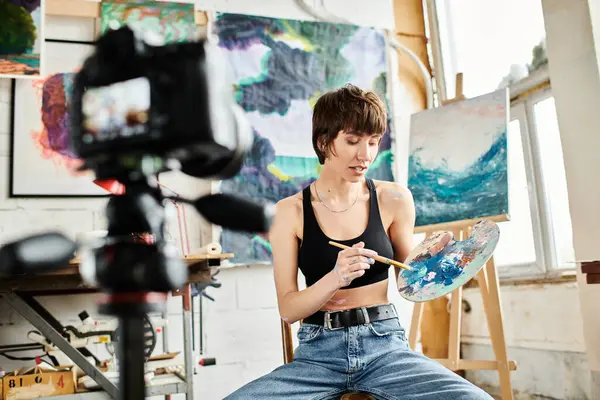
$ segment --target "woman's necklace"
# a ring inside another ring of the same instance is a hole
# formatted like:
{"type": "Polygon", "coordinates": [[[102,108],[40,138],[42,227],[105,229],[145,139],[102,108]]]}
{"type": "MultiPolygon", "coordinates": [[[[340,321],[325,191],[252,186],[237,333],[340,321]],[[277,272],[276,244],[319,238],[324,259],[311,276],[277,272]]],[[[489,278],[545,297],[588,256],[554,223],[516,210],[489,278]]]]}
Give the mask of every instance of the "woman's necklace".
{"type": "Polygon", "coordinates": [[[319,200],[320,203],[330,211],[334,213],[341,213],[346,211],[353,207],[357,201],[358,197],[360,191],[358,187],[357,192],[357,193],[355,198],[352,204],[345,209],[343,210],[333,210],[326,205],[322,200],[321,196],[318,191],[316,182],[315,181],[314,188],[315,186],[315,191],[319,200]]]}

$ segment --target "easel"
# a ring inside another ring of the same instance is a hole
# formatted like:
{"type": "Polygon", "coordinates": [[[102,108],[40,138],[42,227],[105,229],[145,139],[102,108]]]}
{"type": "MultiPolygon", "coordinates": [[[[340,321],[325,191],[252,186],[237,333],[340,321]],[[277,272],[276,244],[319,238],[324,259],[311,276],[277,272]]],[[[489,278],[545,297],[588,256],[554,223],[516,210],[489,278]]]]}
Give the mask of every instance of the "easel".
{"type": "MultiPolygon", "coordinates": [[[[485,313],[493,349],[495,356],[495,360],[465,360],[460,357],[462,302],[463,297],[462,286],[454,290],[450,295],[450,318],[448,352],[448,358],[435,358],[433,359],[453,371],[464,370],[498,370],[502,400],[514,400],[510,377],[510,371],[516,370],[516,362],[508,360],[500,299],[500,289],[498,276],[494,261],[493,255],[487,263],[478,273],[476,279],[480,289],[485,313]]],[[[429,225],[415,229],[415,233],[425,233],[429,236],[436,231],[452,231],[456,240],[464,240],[471,234],[472,228],[479,220],[466,220],[443,224],[429,225]]],[[[409,345],[415,351],[421,325],[424,307],[425,303],[415,303],[409,335],[409,345]]],[[[441,103],[444,105],[465,99],[462,89],[463,76],[460,72],[456,78],[456,98],[441,103]]],[[[496,222],[501,222],[509,220],[507,214],[493,217],[485,218],[496,222]]]]}

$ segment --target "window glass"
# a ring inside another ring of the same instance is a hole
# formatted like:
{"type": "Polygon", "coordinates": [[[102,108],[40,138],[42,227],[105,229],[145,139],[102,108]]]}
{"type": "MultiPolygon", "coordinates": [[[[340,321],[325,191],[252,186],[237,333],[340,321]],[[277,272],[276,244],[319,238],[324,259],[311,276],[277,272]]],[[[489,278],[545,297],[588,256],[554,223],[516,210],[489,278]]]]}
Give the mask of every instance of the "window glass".
{"type": "Polygon", "coordinates": [[[528,65],[532,65],[534,47],[540,43],[545,36],[545,31],[541,0],[436,0],[436,5],[440,32],[441,48],[448,99],[455,97],[455,75],[459,72],[463,73],[463,90],[466,97],[470,98],[494,91],[511,72],[518,79],[528,76],[528,65]]]}
{"type": "Polygon", "coordinates": [[[532,224],[529,189],[527,181],[521,133],[521,121],[516,119],[509,122],[508,135],[508,170],[509,192],[509,211],[510,221],[499,223],[500,231],[500,239],[494,255],[496,267],[515,265],[531,264],[536,262],[536,254],[532,224]]]}
{"type": "Polygon", "coordinates": [[[571,267],[575,266],[571,220],[570,216],[567,186],[560,135],[553,96],[536,103],[533,107],[534,111],[534,122],[536,126],[539,148],[537,153],[539,154],[546,197],[548,204],[552,238],[556,254],[556,265],[550,266],[560,268],[571,267]]]}

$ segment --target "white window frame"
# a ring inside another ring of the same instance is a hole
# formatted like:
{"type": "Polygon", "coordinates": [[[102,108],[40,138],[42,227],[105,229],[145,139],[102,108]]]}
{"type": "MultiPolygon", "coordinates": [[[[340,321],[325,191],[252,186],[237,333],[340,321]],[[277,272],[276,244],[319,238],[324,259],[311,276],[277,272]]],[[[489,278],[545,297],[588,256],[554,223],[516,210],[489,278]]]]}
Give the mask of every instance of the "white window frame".
{"type": "MultiPolygon", "coordinates": [[[[510,111],[510,121],[518,120],[520,129],[523,155],[528,190],[529,207],[531,218],[533,240],[535,248],[535,262],[523,263],[517,263],[498,266],[498,271],[500,278],[511,277],[516,277],[543,273],[544,257],[540,232],[542,231],[537,196],[536,184],[537,180],[534,171],[533,164],[534,166],[528,120],[528,115],[524,103],[519,104],[511,104],[510,111]]],[[[510,207],[509,209],[509,218],[510,216],[510,207]]],[[[511,168],[510,163],[508,168],[511,168]]],[[[511,190],[509,185],[509,191],[511,190]]]]}
{"type": "Polygon", "coordinates": [[[510,87],[511,106],[510,111],[510,121],[518,120],[520,125],[523,154],[529,191],[529,197],[533,237],[536,257],[535,263],[505,265],[497,268],[501,279],[546,278],[552,278],[567,275],[572,275],[575,271],[575,265],[567,267],[558,265],[558,259],[554,239],[548,193],[545,189],[541,159],[538,132],[535,120],[534,106],[539,102],[552,97],[552,92],[547,69],[543,69],[532,74],[523,80],[510,87]]]}

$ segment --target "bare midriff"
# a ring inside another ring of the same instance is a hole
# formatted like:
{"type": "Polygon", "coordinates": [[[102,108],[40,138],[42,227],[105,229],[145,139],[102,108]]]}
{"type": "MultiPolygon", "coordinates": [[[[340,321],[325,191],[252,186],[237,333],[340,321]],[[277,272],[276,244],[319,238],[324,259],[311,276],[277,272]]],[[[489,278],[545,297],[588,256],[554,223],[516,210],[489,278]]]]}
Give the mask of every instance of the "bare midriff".
{"type": "Polygon", "coordinates": [[[350,309],[360,307],[366,307],[389,303],[387,294],[388,292],[388,280],[387,280],[356,288],[338,290],[334,295],[321,309],[323,311],[334,311],[350,309]]]}

